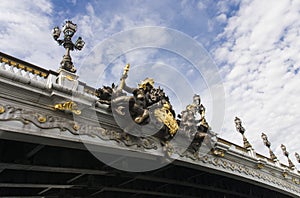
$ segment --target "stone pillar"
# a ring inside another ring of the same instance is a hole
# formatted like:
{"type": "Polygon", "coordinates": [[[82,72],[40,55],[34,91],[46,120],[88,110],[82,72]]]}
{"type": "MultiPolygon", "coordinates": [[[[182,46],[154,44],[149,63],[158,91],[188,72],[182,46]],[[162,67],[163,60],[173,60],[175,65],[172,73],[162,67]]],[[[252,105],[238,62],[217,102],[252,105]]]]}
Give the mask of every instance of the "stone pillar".
{"type": "Polygon", "coordinates": [[[64,69],[59,69],[58,72],[59,74],[57,78],[57,84],[69,89],[73,90],[77,90],[78,84],[78,80],[79,76],[78,76],[74,73],[68,71],[64,69]]]}

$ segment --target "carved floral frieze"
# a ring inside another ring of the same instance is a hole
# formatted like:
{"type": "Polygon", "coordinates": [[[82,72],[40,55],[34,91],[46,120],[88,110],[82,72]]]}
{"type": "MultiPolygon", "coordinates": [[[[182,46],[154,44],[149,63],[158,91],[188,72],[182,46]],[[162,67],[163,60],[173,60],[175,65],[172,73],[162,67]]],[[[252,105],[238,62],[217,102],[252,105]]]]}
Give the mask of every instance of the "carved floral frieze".
{"type": "Polygon", "coordinates": [[[61,117],[33,111],[27,110],[9,105],[0,105],[0,121],[11,121],[16,120],[21,122],[25,125],[31,123],[37,127],[43,129],[58,129],[61,131],[68,131],[75,135],[86,135],[92,137],[97,137],[103,140],[112,140],[120,144],[128,146],[135,146],[140,148],[151,149],[157,149],[159,142],[154,139],[150,137],[145,137],[137,138],[120,130],[120,131],[108,129],[103,128],[99,126],[95,126],[77,122],[66,118],[61,117]]]}

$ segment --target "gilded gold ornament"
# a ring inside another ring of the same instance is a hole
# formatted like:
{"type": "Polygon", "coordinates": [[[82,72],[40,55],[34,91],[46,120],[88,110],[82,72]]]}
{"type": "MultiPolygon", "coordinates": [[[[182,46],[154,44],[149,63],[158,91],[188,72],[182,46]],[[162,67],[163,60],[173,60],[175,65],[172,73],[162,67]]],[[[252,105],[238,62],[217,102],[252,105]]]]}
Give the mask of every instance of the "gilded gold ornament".
{"type": "Polygon", "coordinates": [[[214,155],[221,157],[224,157],[225,155],[224,151],[222,150],[217,149],[213,149],[212,151],[214,155]]]}
{"type": "Polygon", "coordinates": [[[70,81],[74,81],[75,80],[72,76],[68,75],[67,76],[63,76],[70,81]]]}
{"type": "Polygon", "coordinates": [[[296,178],[294,177],[293,176],[292,181],[296,184],[298,184],[298,182],[296,178]]]}
{"type": "Polygon", "coordinates": [[[286,178],[288,174],[285,172],[284,173],[283,171],[282,176],[286,178]]]}
{"type": "Polygon", "coordinates": [[[77,115],[80,115],[81,113],[81,111],[79,110],[73,110],[72,112],[77,115]]]}
{"type": "Polygon", "coordinates": [[[24,68],[26,67],[22,64],[18,64],[18,68],[22,70],[26,69],[24,68]]]}
{"type": "Polygon", "coordinates": [[[2,57],[1,59],[1,63],[2,62],[9,64],[10,61],[7,59],[2,57]]]}
{"type": "Polygon", "coordinates": [[[170,111],[170,105],[169,103],[165,103],[161,109],[156,109],[154,112],[155,117],[162,122],[169,128],[169,132],[171,136],[174,136],[177,131],[179,127],[177,122],[170,111]]]}
{"type": "Polygon", "coordinates": [[[73,126],[73,129],[77,131],[80,129],[80,125],[79,125],[75,123],[73,126]]]}
{"type": "Polygon", "coordinates": [[[38,116],[38,121],[41,123],[45,123],[47,121],[46,117],[45,117],[41,115],[38,116]]]}
{"type": "Polygon", "coordinates": [[[145,79],[139,84],[139,88],[146,90],[146,85],[149,84],[153,87],[154,87],[154,80],[151,78],[147,78],[145,79]]]}
{"type": "Polygon", "coordinates": [[[81,112],[78,108],[77,110],[77,105],[76,103],[72,101],[67,101],[69,102],[55,104],[54,107],[55,109],[63,111],[70,111],[75,114],[78,115],[82,114],[81,113],[81,112]]]}
{"type": "Polygon", "coordinates": [[[257,166],[257,168],[261,169],[265,166],[261,163],[258,163],[257,166]]]}
{"type": "Polygon", "coordinates": [[[0,106],[0,114],[4,113],[5,112],[5,108],[2,106],[0,106]]]}

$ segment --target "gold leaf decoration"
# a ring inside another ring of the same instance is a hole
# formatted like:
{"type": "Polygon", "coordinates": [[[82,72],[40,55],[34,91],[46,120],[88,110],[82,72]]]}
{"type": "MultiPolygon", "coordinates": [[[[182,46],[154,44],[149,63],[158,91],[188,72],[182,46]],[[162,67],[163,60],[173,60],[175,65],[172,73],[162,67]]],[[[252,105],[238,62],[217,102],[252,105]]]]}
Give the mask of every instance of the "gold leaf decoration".
{"type": "Polygon", "coordinates": [[[5,110],[4,106],[0,105],[0,114],[4,113],[5,111],[5,110]]]}
{"type": "Polygon", "coordinates": [[[47,120],[45,116],[39,115],[38,117],[38,121],[41,123],[45,123],[47,120]]]}

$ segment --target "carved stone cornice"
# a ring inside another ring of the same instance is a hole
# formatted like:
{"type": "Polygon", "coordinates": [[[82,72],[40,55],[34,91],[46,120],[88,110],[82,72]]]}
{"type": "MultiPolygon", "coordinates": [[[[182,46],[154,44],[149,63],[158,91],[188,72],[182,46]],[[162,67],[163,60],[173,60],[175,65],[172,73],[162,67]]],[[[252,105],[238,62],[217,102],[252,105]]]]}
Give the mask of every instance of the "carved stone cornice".
{"type": "Polygon", "coordinates": [[[110,129],[106,129],[99,126],[85,124],[84,122],[78,122],[65,118],[44,113],[32,111],[10,105],[0,105],[0,121],[20,121],[25,125],[31,123],[37,127],[41,129],[58,129],[63,132],[64,131],[68,131],[74,135],[84,135],[92,137],[97,137],[105,141],[112,140],[120,144],[128,146],[136,146],[140,148],[149,149],[157,149],[160,142],[154,138],[150,137],[142,137],[138,138],[120,131],[110,129]]]}
{"type": "Polygon", "coordinates": [[[291,175],[287,172],[285,177],[281,179],[281,178],[265,171],[261,171],[258,169],[264,169],[264,167],[258,167],[256,168],[248,166],[232,161],[225,159],[226,158],[215,157],[211,155],[205,155],[205,156],[198,159],[199,162],[207,165],[215,167],[231,174],[234,174],[239,176],[243,176],[250,177],[255,180],[259,180],[270,185],[277,185],[277,186],[294,192],[300,195],[300,189],[299,187],[300,183],[300,179],[298,176],[297,178],[291,175]]]}

